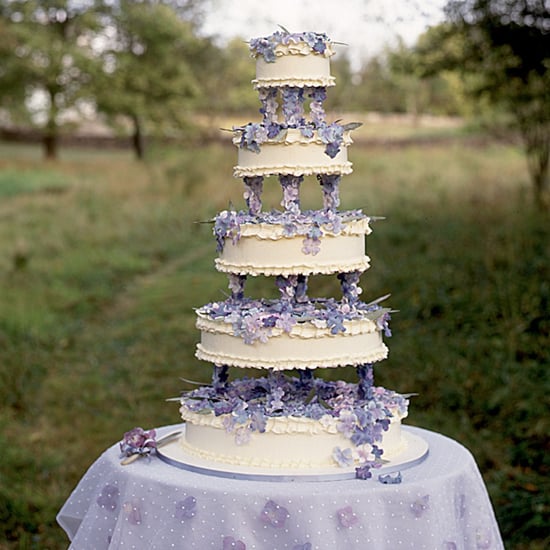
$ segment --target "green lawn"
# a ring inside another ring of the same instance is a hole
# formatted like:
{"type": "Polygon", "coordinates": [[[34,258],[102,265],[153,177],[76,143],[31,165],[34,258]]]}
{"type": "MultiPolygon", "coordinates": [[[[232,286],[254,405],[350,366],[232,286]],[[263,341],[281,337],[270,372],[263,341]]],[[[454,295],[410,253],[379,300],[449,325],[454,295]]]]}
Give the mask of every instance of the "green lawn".
{"type": "MultiPolygon", "coordinates": [[[[167,148],[153,151],[146,163],[134,162],[128,152],[63,151],[59,162],[42,163],[36,147],[0,145],[0,410],[2,457],[0,464],[0,549],[55,549],[67,547],[67,539],[55,522],[56,513],[87,468],[104,449],[137,424],[146,427],[178,422],[177,404],[165,402],[183,389],[182,377],[208,381],[212,367],[193,358],[197,339],[193,308],[224,295],[228,279],[214,270],[215,244],[207,220],[230,203],[243,208],[242,184],[231,176],[235,150],[222,146],[167,148]]],[[[393,317],[389,359],[376,368],[376,383],[404,392],[418,392],[411,405],[409,423],[443,432],[473,450],[488,487],[508,549],[544,548],[549,544],[548,411],[550,348],[550,256],[548,219],[533,211],[524,158],[517,148],[495,144],[476,148],[459,144],[370,150],[356,144],[350,152],[355,171],[342,182],[342,209],[362,207],[369,215],[384,216],[367,240],[372,267],[362,278],[364,300],[391,293],[391,305],[400,311],[393,317]]],[[[303,207],[320,207],[320,194],[316,180],[307,180],[303,190],[303,207]]],[[[310,285],[320,295],[339,294],[334,278],[320,277],[310,285]]],[[[280,199],[278,184],[266,185],[265,207],[276,207],[280,199]]],[[[270,292],[274,282],[259,278],[248,287],[252,293],[270,292]]]]}

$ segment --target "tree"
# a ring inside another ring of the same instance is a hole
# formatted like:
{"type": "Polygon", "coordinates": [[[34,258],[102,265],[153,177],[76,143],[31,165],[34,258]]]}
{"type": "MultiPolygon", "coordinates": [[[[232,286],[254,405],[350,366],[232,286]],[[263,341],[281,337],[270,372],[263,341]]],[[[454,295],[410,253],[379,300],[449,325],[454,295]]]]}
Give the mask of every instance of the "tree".
{"type": "Polygon", "coordinates": [[[524,143],[536,203],[542,208],[547,208],[550,204],[548,176],[550,152],[550,12],[544,0],[449,0],[446,7],[446,13],[451,24],[447,38],[457,32],[460,36],[461,49],[454,58],[447,59],[446,64],[477,76],[473,90],[477,97],[485,97],[492,105],[503,107],[512,115],[524,143]]]}
{"type": "Polygon", "coordinates": [[[90,49],[86,47],[88,36],[98,27],[100,14],[94,1],[73,2],[69,0],[0,0],[0,29],[1,33],[0,60],[0,75],[2,82],[0,97],[2,104],[9,112],[12,120],[30,123],[41,131],[45,157],[56,158],[60,132],[67,114],[80,109],[87,99],[87,87],[96,63],[90,49]]]}
{"type": "Polygon", "coordinates": [[[151,0],[138,2],[129,0],[121,0],[112,6],[112,10],[96,40],[102,61],[102,66],[95,79],[95,93],[97,110],[110,116],[111,121],[123,115],[130,121],[132,129],[132,143],[137,157],[141,159],[144,155],[144,134],[150,131],[179,131],[187,122],[185,107],[199,95],[200,85],[195,73],[209,45],[205,40],[197,38],[192,22],[181,19],[174,8],[166,3],[161,3],[151,0]]]}

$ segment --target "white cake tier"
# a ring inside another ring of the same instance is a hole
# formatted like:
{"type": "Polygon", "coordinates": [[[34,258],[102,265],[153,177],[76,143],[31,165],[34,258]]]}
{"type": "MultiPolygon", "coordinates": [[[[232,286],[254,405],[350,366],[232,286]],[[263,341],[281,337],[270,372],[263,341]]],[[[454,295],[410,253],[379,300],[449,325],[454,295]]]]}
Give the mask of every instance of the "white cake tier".
{"type": "MultiPolygon", "coordinates": [[[[276,469],[285,468],[300,469],[323,468],[333,468],[338,471],[341,467],[334,459],[334,451],[337,447],[342,450],[351,449],[354,462],[359,465],[361,459],[358,450],[368,454],[372,448],[367,444],[359,450],[338,429],[338,420],[328,415],[323,416],[320,420],[300,417],[277,417],[268,419],[263,433],[253,431],[246,443],[238,445],[235,440],[235,434],[226,432],[224,420],[228,415],[201,414],[192,412],[183,407],[179,411],[186,422],[185,437],[179,441],[187,453],[214,462],[243,466],[276,469]]],[[[407,414],[400,416],[396,413],[378,446],[383,449],[383,458],[388,460],[404,451],[406,443],[401,434],[401,419],[407,414]]]]}
{"type": "Polygon", "coordinates": [[[325,152],[326,145],[315,131],[314,137],[308,138],[304,137],[299,129],[289,128],[284,138],[276,140],[269,140],[260,144],[260,152],[255,152],[243,147],[239,147],[241,139],[240,134],[236,134],[233,139],[233,143],[238,147],[238,164],[234,168],[234,177],[281,175],[296,175],[294,176],[321,174],[351,174],[352,166],[347,157],[347,147],[353,142],[349,131],[344,132],[344,139],[339,151],[334,158],[329,157],[325,152]]]}
{"type": "Polygon", "coordinates": [[[279,275],[287,276],[292,275],[331,274],[343,272],[364,271],[369,268],[369,259],[365,254],[365,236],[371,233],[368,218],[347,222],[337,235],[322,227],[323,234],[320,240],[319,251],[315,254],[305,254],[303,251],[305,235],[286,236],[284,226],[273,224],[243,224],[240,228],[240,239],[234,243],[231,238],[226,238],[222,252],[216,262],[216,269],[221,272],[245,275],[264,275],[268,276],[279,275]]]}
{"type": "Polygon", "coordinates": [[[279,53],[274,62],[266,62],[262,57],[258,57],[256,63],[256,79],[252,81],[255,88],[288,86],[297,87],[327,87],[335,85],[335,79],[330,73],[330,65],[329,56],[313,54],[305,44],[294,46],[304,46],[307,51],[303,51],[292,53],[283,53],[280,46],[276,50],[276,55],[279,53]]]}
{"type": "Polygon", "coordinates": [[[196,358],[216,364],[245,368],[271,369],[278,371],[297,369],[331,368],[350,365],[354,366],[379,361],[387,357],[388,350],[383,342],[380,329],[374,321],[367,319],[344,321],[345,332],[332,333],[329,328],[317,327],[310,323],[299,323],[293,326],[289,333],[274,327],[269,338],[263,342],[245,343],[244,339],[235,335],[232,324],[197,313],[197,327],[201,332],[201,343],[197,345],[196,358]]]}

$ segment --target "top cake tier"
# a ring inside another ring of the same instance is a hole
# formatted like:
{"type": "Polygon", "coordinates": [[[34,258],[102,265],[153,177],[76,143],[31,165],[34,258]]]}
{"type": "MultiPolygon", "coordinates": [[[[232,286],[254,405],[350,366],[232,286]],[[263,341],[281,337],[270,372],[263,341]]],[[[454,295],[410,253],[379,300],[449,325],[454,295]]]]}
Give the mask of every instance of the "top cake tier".
{"type": "Polygon", "coordinates": [[[291,86],[296,87],[325,87],[334,85],[335,79],[330,74],[330,64],[329,59],[334,53],[331,41],[325,34],[312,32],[290,33],[279,31],[267,37],[250,40],[250,47],[251,55],[256,58],[256,78],[253,82],[256,88],[291,86]]]}

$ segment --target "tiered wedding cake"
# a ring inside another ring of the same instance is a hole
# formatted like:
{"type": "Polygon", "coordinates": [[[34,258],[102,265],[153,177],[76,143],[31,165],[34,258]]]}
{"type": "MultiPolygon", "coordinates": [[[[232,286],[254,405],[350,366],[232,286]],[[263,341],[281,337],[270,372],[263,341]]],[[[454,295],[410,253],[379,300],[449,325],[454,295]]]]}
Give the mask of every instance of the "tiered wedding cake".
{"type": "Polygon", "coordinates": [[[261,103],[262,121],[234,129],[234,142],[238,149],[238,161],[233,174],[244,182],[247,211],[223,211],[216,217],[214,231],[220,252],[215,267],[229,276],[230,298],[202,306],[197,312],[197,326],[202,333],[196,356],[214,365],[212,383],[184,393],[181,398],[181,415],[187,426],[180,441],[184,454],[210,465],[253,472],[354,471],[360,477],[368,477],[371,466],[404,453],[408,442],[401,432],[401,419],[407,415],[408,397],[373,385],[373,364],[388,356],[381,334],[389,335],[390,310],[381,305],[382,299],[367,303],[360,300],[359,278],[370,266],[365,251],[365,236],[370,233],[369,219],[361,210],[339,211],[339,186],[342,176],[353,171],[347,153],[355,124],[328,123],[323,106],[327,87],[334,85],[329,63],[334,46],[324,34],[275,32],[272,36],[250,40],[250,50],[257,63],[255,84],[261,103]],[[308,278],[322,274],[337,276],[341,285],[341,298],[308,297],[308,278]],[[251,298],[244,295],[247,276],[270,276],[281,294],[278,299],[251,298]],[[323,209],[300,210],[300,186],[316,184],[322,189],[323,209]],[[357,372],[357,383],[323,380],[318,369],[354,366],[357,372]],[[263,183],[282,187],[281,211],[262,210],[263,183]],[[229,381],[228,367],[236,367],[237,376],[229,381]],[[243,376],[243,369],[253,369],[254,377],[243,376]]]}

